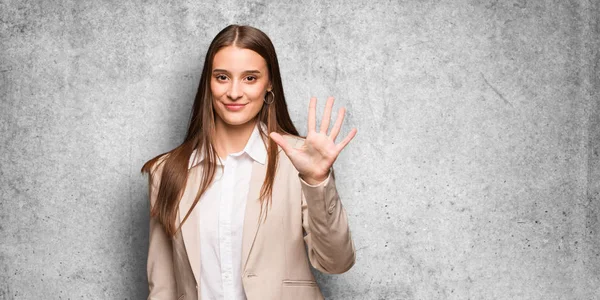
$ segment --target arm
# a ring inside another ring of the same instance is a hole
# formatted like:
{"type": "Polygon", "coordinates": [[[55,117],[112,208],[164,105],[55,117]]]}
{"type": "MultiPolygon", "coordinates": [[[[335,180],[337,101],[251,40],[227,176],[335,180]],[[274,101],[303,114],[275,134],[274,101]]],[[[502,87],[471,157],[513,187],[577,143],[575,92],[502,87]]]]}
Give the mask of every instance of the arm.
{"type": "Polygon", "coordinates": [[[321,183],[314,185],[309,184],[300,177],[302,196],[302,207],[303,227],[306,233],[304,239],[308,249],[309,260],[312,266],[323,273],[332,274],[339,274],[347,271],[355,264],[355,249],[349,229],[346,211],[343,207],[336,189],[334,178],[330,172],[329,176],[321,183]]]}
{"type": "Polygon", "coordinates": [[[332,96],[328,98],[319,130],[316,127],[316,98],[312,97],[309,104],[308,122],[308,129],[306,138],[297,139],[295,145],[291,145],[281,134],[274,131],[269,134],[272,140],[280,146],[298,172],[301,187],[303,227],[306,234],[304,238],[308,248],[309,259],[313,267],[325,273],[342,273],[351,268],[355,261],[355,251],[347,221],[347,216],[336,190],[332,166],[341,151],[356,135],[357,130],[353,128],[340,143],[336,144],[335,140],[341,129],[345,111],[344,107],[340,109],[335,123],[328,135],[328,132],[331,112],[334,100],[332,96]]]}
{"type": "MultiPolygon", "coordinates": [[[[149,239],[149,243],[147,265],[147,275],[149,287],[149,293],[148,300],[172,300],[176,299],[176,285],[173,268],[172,245],[171,239],[166,233],[158,219],[154,217],[150,217],[149,239]]],[[[156,201],[160,184],[160,178],[163,165],[160,160],[157,162],[158,168],[154,175],[148,177],[153,179],[149,181],[149,189],[150,207],[152,208],[156,201]]]]}

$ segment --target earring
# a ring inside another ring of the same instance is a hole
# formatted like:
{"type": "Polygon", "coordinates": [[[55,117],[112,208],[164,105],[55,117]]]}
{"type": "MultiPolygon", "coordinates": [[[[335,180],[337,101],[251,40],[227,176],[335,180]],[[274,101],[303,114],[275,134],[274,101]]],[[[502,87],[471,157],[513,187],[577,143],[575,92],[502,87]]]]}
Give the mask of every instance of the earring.
{"type": "Polygon", "coordinates": [[[264,102],[268,105],[269,104],[273,103],[275,98],[275,96],[273,92],[274,91],[269,90],[269,91],[266,92],[268,93],[270,92],[272,96],[272,100],[269,102],[267,102],[267,94],[265,94],[264,102]]]}

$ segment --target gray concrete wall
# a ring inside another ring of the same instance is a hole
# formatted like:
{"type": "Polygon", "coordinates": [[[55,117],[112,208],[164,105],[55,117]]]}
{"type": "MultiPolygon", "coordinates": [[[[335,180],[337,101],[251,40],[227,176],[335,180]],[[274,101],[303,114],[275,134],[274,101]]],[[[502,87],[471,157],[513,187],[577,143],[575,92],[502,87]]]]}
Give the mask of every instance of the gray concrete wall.
{"type": "Polygon", "coordinates": [[[309,2],[237,1],[24,1],[0,0],[0,299],[143,299],[148,294],[145,270],[148,228],[147,181],[138,173],[144,161],[177,145],[183,137],[207,46],[217,32],[231,22],[254,25],[269,34],[278,50],[291,116],[304,133],[308,99],[313,94],[323,101],[329,94],[337,96],[336,106],[346,106],[349,112],[345,131],[357,126],[359,134],[336,162],[339,190],[349,215],[359,258],[351,271],[339,276],[317,276],[327,299],[595,299],[600,293],[600,205],[599,28],[600,10],[598,1],[465,0],[461,1],[316,1],[309,2]]]}

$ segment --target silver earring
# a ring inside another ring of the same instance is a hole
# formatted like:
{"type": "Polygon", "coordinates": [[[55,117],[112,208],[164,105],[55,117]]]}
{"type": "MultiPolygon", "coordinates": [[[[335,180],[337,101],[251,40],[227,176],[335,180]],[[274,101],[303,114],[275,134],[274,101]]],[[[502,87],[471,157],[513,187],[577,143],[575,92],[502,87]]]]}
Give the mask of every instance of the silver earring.
{"type": "Polygon", "coordinates": [[[264,102],[268,105],[269,104],[273,103],[275,98],[275,96],[273,92],[274,91],[269,90],[271,91],[267,91],[268,94],[270,92],[272,96],[272,100],[269,102],[267,102],[267,94],[265,94],[264,102]]]}

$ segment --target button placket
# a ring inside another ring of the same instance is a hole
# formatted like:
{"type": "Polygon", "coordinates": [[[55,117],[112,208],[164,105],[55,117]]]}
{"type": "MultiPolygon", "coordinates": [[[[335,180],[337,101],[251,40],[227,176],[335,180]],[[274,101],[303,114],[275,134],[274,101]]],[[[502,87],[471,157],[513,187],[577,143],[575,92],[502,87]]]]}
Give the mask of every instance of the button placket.
{"type": "MultiPolygon", "coordinates": [[[[231,188],[226,185],[221,185],[221,198],[219,214],[219,225],[221,265],[221,275],[224,298],[229,299],[233,298],[233,290],[232,275],[233,271],[232,260],[232,242],[231,238],[232,232],[231,228],[232,224],[231,216],[233,192],[231,188]]],[[[225,162],[224,169],[223,182],[234,182],[237,163],[232,157],[228,157],[225,162]]]]}

